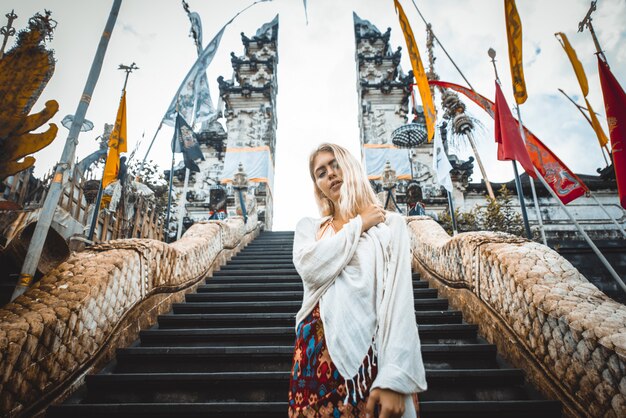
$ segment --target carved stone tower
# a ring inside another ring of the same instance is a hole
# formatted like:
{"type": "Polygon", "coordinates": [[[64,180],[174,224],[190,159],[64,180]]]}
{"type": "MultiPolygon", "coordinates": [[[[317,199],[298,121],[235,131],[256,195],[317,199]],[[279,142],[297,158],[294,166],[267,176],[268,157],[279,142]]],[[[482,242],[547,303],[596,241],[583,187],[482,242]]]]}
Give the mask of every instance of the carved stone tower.
{"type": "Polygon", "coordinates": [[[256,204],[259,220],[264,221],[266,229],[271,229],[272,223],[273,179],[276,136],[276,99],[277,87],[276,74],[278,59],[277,50],[278,16],[273,21],[260,28],[251,39],[242,34],[242,41],[244,45],[244,52],[241,57],[231,53],[234,78],[230,82],[219,77],[220,93],[225,105],[224,115],[226,119],[227,131],[227,148],[224,169],[220,180],[229,185],[228,213],[232,214],[235,210],[235,201],[230,183],[241,162],[251,184],[248,193],[256,195],[256,204]]]}
{"type": "MultiPolygon", "coordinates": [[[[356,46],[356,59],[358,75],[359,114],[360,134],[363,161],[368,175],[378,191],[382,190],[379,181],[386,161],[391,162],[391,168],[396,171],[399,182],[396,189],[398,202],[403,202],[408,181],[416,181],[421,188],[424,200],[430,209],[443,209],[446,205],[446,196],[442,187],[437,184],[432,165],[433,144],[426,142],[410,150],[396,147],[392,142],[392,133],[398,128],[408,123],[409,99],[413,77],[412,70],[405,76],[400,68],[401,48],[392,51],[389,42],[391,28],[383,33],[374,25],[354,14],[354,23],[356,46]]],[[[461,179],[456,176],[453,181],[456,185],[461,179]]],[[[410,115],[411,119],[420,115],[410,115]]],[[[405,205],[399,205],[403,210],[405,205]]]]}

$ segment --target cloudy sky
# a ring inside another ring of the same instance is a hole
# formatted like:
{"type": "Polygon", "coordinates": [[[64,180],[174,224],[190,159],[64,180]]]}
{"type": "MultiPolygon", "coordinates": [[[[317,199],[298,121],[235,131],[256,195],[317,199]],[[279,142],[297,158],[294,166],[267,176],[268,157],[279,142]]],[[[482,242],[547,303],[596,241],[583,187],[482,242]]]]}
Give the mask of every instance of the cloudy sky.
{"type": "MultiPolygon", "coordinates": [[[[391,0],[308,0],[309,25],[306,25],[302,0],[275,0],[256,5],[231,24],[224,34],[219,51],[207,73],[214,101],[218,94],[216,77],[231,77],[230,53],[243,54],[240,31],[252,36],[258,27],[280,13],[277,113],[278,124],[274,197],[274,225],[277,230],[294,228],[300,216],[317,216],[307,169],[307,155],[319,142],[337,141],[359,156],[355,52],[352,11],[382,29],[392,28],[391,44],[394,49],[405,44],[391,0]]],[[[117,65],[136,62],[140,69],[132,75],[127,88],[129,144],[131,149],[144,137],[138,153],[141,158],[177,88],[196,58],[196,49],[189,35],[189,23],[179,0],[125,0],[122,6],[87,116],[95,125],[95,130],[80,135],[76,158],[82,158],[96,149],[96,137],[101,134],[104,123],[114,121],[124,76],[117,65]]],[[[521,107],[524,123],[576,173],[592,174],[605,165],[594,133],[576,109],[557,89],[561,88],[582,104],[580,90],[571,66],[554,33],[560,31],[567,34],[587,73],[590,87],[589,99],[606,127],[592,39],[589,32],[578,33],[578,25],[589,8],[590,0],[517,1],[524,32],[524,63],[529,100],[521,107]]],[[[50,45],[57,60],[55,73],[34,109],[38,112],[46,100],[57,99],[61,108],[54,120],[58,125],[64,116],[75,112],[100,37],[113,1],[27,0],[1,0],[0,12],[7,13],[13,8],[19,17],[14,24],[18,29],[24,28],[29,17],[45,8],[51,10],[58,25],[50,45]]],[[[436,34],[477,91],[490,98],[494,97],[494,76],[487,50],[492,46],[497,52],[500,78],[509,104],[513,103],[508,65],[503,0],[416,0],[416,4],[432,25],[436,34]]],[[[593,22],[611,68],[622,85],[626,87],[626,0],[599,0],[593,22]]],[[[188,0],[190,7],[202,17],[205,43],[238,11],[254,1],[250,0],[188,0]]],[[[466,101],[470,113],[483,122],[483,128],[478,132],[480,152],[492,181],[508,181],[513,177],[510,163],[496,161],[492,122],[481,110],[466,101]]],[[[60,157],[68,131],[62,127],[53,145],[36,155],[36,176],[48,171],[60,157]]],[[[173,129],[164,126],[149,156],[164,167],[169,166],[169,143],[173,129]]],[[[413,28],[421,52],[426,58],[425,27],[410,0],[401,0],[413,28]]],[[[442,80],[464,84],[462,79],[440,49],[436,48],[437,70],[442,80]]],[[[464,159],[470,155],[469,147],[455,152],[464,159]]],[[[402,68],[409,69],[408,57],[403,56],[402,68]]],[[[477,168],[472,180],[481,181],[477,168]]]]}

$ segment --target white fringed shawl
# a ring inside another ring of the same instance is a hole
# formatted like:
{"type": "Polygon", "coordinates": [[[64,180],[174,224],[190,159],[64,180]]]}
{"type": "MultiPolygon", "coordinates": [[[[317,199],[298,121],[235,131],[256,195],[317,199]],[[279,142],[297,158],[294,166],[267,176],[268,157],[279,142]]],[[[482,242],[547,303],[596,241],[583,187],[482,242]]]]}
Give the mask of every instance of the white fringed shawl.
{"type": "MultiPolygon", "coordinates": [[[[304,218],[297,225],[294,239],[293,262],[303,281],[304,287],[303,305],[296,317],[296,324],[300,323],[312,310],[318,302],[329,354],[342,377],[355,388],[363,377],[356,374],[372,346],[378,361],[378,373],[371,388],[384,388],[408,395],[426,390],[425,372],[421,356],[419,339],[415,319],[411,273],[409,237],[404,219],[399,214],[387,213],[387,220],[361,235],[362,221],[360,216],[353,218],[337,233],[333,236],[316,240],[316,234],[325,219],[304,218]]],[[[415,417],[415,411],[410,396],[406,396],[405,418],[415,417]]]]}

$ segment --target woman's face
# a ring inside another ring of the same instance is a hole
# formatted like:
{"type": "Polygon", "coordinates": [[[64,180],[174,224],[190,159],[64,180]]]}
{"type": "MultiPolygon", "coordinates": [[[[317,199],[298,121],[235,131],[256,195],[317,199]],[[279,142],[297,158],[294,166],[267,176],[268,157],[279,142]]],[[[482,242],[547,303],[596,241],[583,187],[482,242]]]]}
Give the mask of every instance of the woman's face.
{"type": "Polygon", "coordinates": [[[333,153],[325,151],[322,151],[314,158],[313,171],[315,182],[324,195],[336,204],[338,203],[340,195],[340,190],[343,183],[342,171],[337,162],[333,153]]]}

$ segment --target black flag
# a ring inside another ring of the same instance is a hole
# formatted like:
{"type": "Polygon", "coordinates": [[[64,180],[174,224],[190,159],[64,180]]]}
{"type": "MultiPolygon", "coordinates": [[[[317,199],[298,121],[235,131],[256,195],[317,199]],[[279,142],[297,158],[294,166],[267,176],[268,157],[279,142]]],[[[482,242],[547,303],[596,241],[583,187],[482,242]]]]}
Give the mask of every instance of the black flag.
{"type": "Polygon", "coordinates": [[[195,160],[205,160],[196,137],[195,133],[180,114],[177,114],[174,136],[172,140],[172,151],[176,153],[182,152],[185,166],[187,168],[191,171],[200,172],[199,166],[195,163],[195,160]]]}

